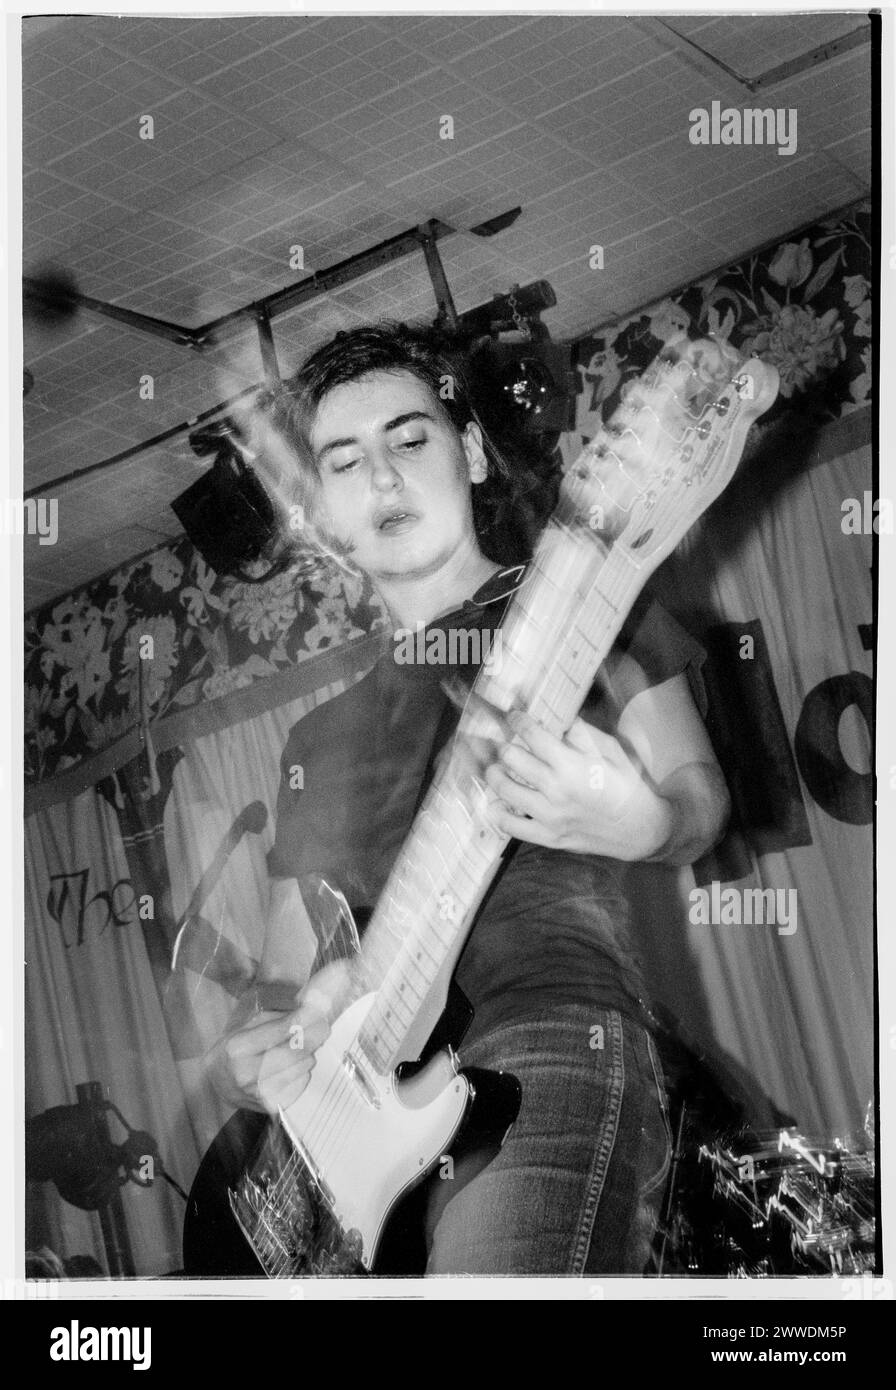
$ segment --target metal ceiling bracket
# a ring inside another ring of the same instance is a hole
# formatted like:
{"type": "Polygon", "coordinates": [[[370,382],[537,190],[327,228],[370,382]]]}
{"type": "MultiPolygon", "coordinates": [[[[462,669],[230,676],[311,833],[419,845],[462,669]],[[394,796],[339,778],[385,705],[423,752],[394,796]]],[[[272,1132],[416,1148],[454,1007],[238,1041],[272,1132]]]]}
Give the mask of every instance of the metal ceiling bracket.
{"type": "MultiPolygon", "coordinates": [[[[216,344],[234,332],[242,331],[251,321],[258,325],[271,320],[302,304],[326,294],[394,261],[424,250],[428,262],[438,240],[456,233],[457,229],[434,217],[421,225],[398,234],[327,269],[314,273],[300,281],[197,327],[176,324],[75,291],[69,297],[78,306],[142,332],[200,351],[216,344]]],[[[519,209],[514,209],[481,225],[488,236],[514,220],[519,209]]],[[[26,276],[22,282],[26,291],[41,292],[38,282],[26,276]]],[[[439,262],[448,303],[450,294],[439,262]]]]}
{"type": "Polygon", "coordinates": [[[275,343],[271,326],[270,317],[266,307],[262,306],[256,314],[256,322],[259,340],[259,348],[266,382],[272,388],[279,386],[281,381],[281,376],[278,363],[275,343]]]}
{"type": "Polygon", "coordinates": [[[421,242],[437,305],[440,324],[451,330],[456,330],[458,326],[458,315],[434,236],[427,232],[421,239],[421,242]]]}
{"type": "Polygon", "coordinates": [[[708,73],[715,72],[736,83],[748,94],[774,86],[785,80],[833,59],[861,45],[871,43],[871,24],[862,25],[837,38],[799,55],[755,76],[741,74],[693,39],[676,29],[662,17],[656,16],[637,21],[642,28],[659,28],[679,41],[681,57],[688,58],[700,70],[708,73]]]}

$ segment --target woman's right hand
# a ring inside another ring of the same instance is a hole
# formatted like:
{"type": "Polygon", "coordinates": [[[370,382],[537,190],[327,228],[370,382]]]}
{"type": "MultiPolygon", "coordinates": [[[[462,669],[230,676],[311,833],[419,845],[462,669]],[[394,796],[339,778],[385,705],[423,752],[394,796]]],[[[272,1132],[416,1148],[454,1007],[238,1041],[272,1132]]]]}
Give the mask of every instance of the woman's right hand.
{"type": "Polygon", "coordinates": [[[321,970],[295,997],[296,1008],[285,1012],[258,1008],[246,1020],[230,1030],[211,1051],[208,1058],[210,1080],[223,1099],[239,1108],[250,1108],[274,1115],[289,1107],[305,1090],[315,1063],[315,1054],[329,1035],[332,1022],[347,998],[350,985],[348,966],[341,962],[321,970]]]}

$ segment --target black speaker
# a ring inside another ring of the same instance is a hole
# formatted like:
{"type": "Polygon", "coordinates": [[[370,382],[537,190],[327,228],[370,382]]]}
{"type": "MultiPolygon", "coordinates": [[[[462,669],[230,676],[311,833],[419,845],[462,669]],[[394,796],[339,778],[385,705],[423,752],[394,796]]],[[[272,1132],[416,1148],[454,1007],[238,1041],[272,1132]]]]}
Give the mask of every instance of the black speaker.
{"type": "Polygon", "coordinates": [[[273,502],[257,477],[241,458],[229,451],[222,451],[212,467],[170,504],[193,545],[218,574],[238,574],[247,563],[260,559],[272,550],[279,536],[279,529],[273,502]]]}
{"type": "Polygon", "coordinates": [[[571,365],[571,344],[553,342],[545,337],[527,342],[509,342],[502,338],[490,345],[496,388],[500,391],[525,432],[532,434],[555,434],[574,427],[577,380],[571,365]]]}

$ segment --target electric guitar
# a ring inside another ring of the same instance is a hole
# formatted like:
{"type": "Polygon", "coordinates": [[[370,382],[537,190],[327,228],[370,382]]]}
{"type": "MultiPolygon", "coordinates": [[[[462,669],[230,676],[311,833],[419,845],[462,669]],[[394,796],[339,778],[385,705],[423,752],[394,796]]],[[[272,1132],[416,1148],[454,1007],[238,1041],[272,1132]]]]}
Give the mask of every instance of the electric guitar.
{"type": "Polygon", "coordinates": [[[473,777],[462,751],[470,739],[494,739],[496,719],[519,708],[559,737],[569,729],[644,582],[731,480],[750,426],[775,401],[778,372],[757,358],[738,360],[726,347],[704,340],[664,352],[641,379],[630,384],[619,407],[564,474],[558,503],[504,617],[500,644],[482,665],[447,757],[442,761],[355,953],[351,996],[320,1051],[304,1093],[275,1119],[238,1111],[203,1161],[190,1195],[184,1238],[185,1272],[205,1275],[263,1273],[270,1277],[383,1271],[382,1253],[394,1246],[386,1224],[400,1222],[403,1201],[454,1145],[463,1130],[479,1123],[472,1101],[485,1092],[499,1142],[515,1115],[514,1079],[462,1072],[450,1046],[433,1051],[431,1036],[445,1010],[451,977],[475,916],[509,842],[490,822],[490,793],[473,777]]]}

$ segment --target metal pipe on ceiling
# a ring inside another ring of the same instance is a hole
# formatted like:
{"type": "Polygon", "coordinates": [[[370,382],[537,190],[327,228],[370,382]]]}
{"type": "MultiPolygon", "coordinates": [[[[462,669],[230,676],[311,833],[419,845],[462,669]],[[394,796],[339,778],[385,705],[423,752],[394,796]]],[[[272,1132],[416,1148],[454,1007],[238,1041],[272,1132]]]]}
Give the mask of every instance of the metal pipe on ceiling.
{"type": "MultiPolygon", "coordinates": [[[[189,327],[155,317],[72,290],[67,296],[72,304],[121,323],[136,330],[194,349],[209,347],[264,316],[271,320],[306,302],[322,296],[389,263],[433,246],[440,239],[458,233],[458,229],[434,217],[421,225],[397,234],[324,270],[313,273],[294,285],[290,285],[199,326],[189,327]]],[[[518,206],[469,229],[471,234],[481,237],[491,237],[514,223],[522,210],[518,206]]],[[[37,280],[26,276],[23,281],[24,292],[39,298],[44,294],[37,280]]]]}
{"type": "MultiPolygon", "coordinates": [[[[198,415],[105,459],[75,470],[25,491],[23,497],[37,497],[62,488],[80,479],[126,461],[145,451],[193,429],[200,423],[226,411],[240,402],[280,382],[279,375],[274,381],[268,380],[254,384],[228,400],[220,402],[198,415]]],[[[507,295],[495,295],[490,301],[474,307],[457,316],[456,327],[473,336],[512,329],[514,322],[507,295]]],[[[557,303],[552,287],[545,281],[537,281],[522,287],[516,286],[512,292],[516,312],[532,316],[557,303]]]]}
{"type": "MultiPolygon", "coordinates": [[[[141,331],[199,350],[215,346],[225,337],[243,328],[247,321],[255,323],[259,336],[259,348],[268,388],[281,381],[271,320],[310,300],[326,294],[389,263],[423,249],[440,312],[444,303],[453,327],[459,321],[435,243],[458,230],[435,218],[419,226],[401,233],[324,270],[196,328],[187,328],[72,291],[70,301],[141,331]]],[[[262,389],[264,383],[258,383],[234,397],[113,456],[75,470],[23,492],[23,498],[39,496],[120,463],[194,428],[197,423],[211,418],[262,389]]],[[[518,206],[472,227],[469,233],[486,239],[515,223],[522,209],[518,206]]],[[[26,292],[37,293],[41,290],[37,281],[25,279],[26,292]]],[[[487,306],[470,312],[480,315],[487,306]]]]}

